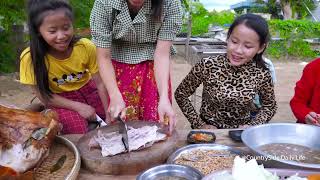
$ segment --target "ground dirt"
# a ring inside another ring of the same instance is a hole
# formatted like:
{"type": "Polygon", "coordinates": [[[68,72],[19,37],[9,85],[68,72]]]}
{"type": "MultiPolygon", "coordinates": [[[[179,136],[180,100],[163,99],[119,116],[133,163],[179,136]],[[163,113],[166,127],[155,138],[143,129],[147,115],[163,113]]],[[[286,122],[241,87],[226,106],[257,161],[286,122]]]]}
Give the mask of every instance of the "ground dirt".
{"type": "MultiPolygon", "coordinates": [[[[291,62],[285,62],[274,60],[274,64],[276,71],[276,75],[277,81],[275,87],[276,98],[278,105],[278,109],[276,114],[273,118],[271,122],[295,122],[295,118],[293,115],[289,105],[289,102],[293,95],[296,81],[300,79],[302,71],[304,67],[305,63],[297,61],[291,62]]],[[[0,103],[4,104],[8,104],[22,108],[27,107],[34,96],[31,92],[29,88],[22,85],[16,79],[17,76],[14,74],[9,74],[5,75],[0,75],[0,103]]],[[[176,56],[172,62],[172,86],[174,91],[181,81],[189,71],[191,69],[191,65],[186,62],[184,58],[180,56],[176,56]]],[[[174,102],[174,108],[176,112],[178,121],[177,126],[179,128],[185,128],[187,129],[191,127],[188,122],[180,110],[175,101],[174,102]]]]}

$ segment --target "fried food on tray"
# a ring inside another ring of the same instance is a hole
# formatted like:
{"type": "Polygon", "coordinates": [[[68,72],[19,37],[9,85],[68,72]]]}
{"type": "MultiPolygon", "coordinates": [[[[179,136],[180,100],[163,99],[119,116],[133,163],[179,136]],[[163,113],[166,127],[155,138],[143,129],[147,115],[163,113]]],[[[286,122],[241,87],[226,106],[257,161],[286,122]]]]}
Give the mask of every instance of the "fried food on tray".
{"type": "Polygon", "coordinates": [[[196,140],[199,141],[212,141],[213,140],[213,136],[209,134],[203,133],[193,133],[191,137],[196,140]]]}

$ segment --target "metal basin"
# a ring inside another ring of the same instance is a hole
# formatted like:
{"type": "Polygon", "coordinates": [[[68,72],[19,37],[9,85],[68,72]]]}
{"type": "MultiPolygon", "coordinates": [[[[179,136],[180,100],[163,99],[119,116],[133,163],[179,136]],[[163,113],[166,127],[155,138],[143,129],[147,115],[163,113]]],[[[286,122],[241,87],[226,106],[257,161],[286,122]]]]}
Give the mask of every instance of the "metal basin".
{"type": "Polygon", "coordinates": [[[136,179],[139,180],[162,180],[166,179],[179,180],[201,180],[203,176],[201,172],[191,167],[187,166],[171,164],[166,164],[162,165],[156,166],[145,171],[138,175],[136,179]]]}
{"type": "Polygon", "coordinates": [[[319,142],[320,134],[320,127],[310,125],[295,123],[270,123],[272,124],[267,124],[251,127],[247,129],[243,132],[241,137],[244,144],[250,148],[257,156],[261,163],[263,163],[266,167],[270,167],[303,169],[320,170],[320,164],[312,164],[304,163],[292,160],[288,158],[277,158],[259,149],[263,145],[274,143],[285,143],[299,145],[307,147],[316,150],[320,150],[320,140],[319,142]]]}

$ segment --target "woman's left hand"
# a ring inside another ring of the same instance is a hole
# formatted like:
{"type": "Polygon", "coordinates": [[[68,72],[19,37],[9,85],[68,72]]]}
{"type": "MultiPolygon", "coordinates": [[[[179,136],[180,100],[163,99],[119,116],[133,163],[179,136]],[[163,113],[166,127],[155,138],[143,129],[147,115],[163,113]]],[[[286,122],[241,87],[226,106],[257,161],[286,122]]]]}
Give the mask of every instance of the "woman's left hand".
{"type": "Polygon", "coordinates": [[[105,121],[108,125],[112,123],[112,119],[109,112],[107,110],[105,113],[106,119],[105,117],[105,121]]]}
{"type": "Polygon", "coordinates": [[[162,123],[166,125],[169,125],[169,133],[171,136],[171,134],[174,129],[176,125],[176,118],[175,113],[170,102],[168,98],[162,98],[160,97],[158,108],[159,117],[160,121],[160,123],[162,123]]]}

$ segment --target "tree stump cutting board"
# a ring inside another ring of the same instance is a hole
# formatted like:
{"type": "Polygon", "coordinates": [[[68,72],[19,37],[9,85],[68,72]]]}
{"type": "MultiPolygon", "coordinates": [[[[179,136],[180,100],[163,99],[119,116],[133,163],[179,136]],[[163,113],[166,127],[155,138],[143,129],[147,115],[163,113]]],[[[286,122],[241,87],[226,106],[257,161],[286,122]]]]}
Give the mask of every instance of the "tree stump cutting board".
{"type": "MultiPolygon", "coordinates": [[[[172,135],[165,140],[155,143],[150,147],[135,151],[132,151],[128,153],[123,153],[108,157],[103,157],[101,154],[101,149],[93,148],[89,149],[88,145],[90,140],[93,136],[97,134],[98,130],[102,131],[103,133],[107,133],[114,132],[119,130],[118,124],[113,124],[115,125],[106,126],[99,128],[88,133],[79,139],[77,146],[80,152],[81,157],[82,161],[82,165],[87,169],[91,171],[104,174],[117,175],[133,174],[137,174],[148,168],[165,163],[166,159],[177,149],[176,145],[177,137],[177,133],[175,130],[172,135]]],[[[127,125],[132,127],[137,128],[148,125],[158,125],[158,123],[142,121],[128,121],[127,125]]]]}

